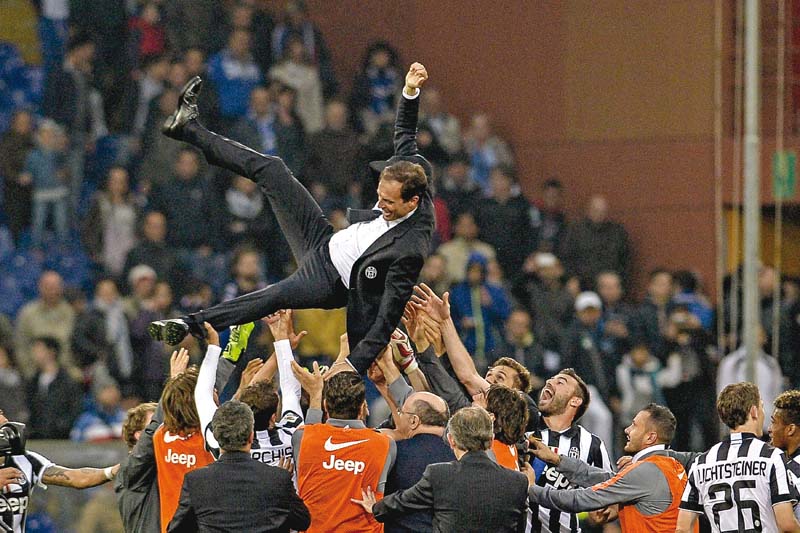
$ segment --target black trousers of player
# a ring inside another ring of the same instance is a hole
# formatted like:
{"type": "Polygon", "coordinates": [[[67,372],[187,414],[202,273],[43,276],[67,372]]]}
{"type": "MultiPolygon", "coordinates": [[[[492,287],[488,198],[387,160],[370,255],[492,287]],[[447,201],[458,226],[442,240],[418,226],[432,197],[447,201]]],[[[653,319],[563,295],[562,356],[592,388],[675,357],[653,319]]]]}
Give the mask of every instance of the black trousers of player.
{"type": "Polygon", "coordinates": [[[296,180],[281,158],[261,154],[239,143],[209,131],[196,121],[190,121],[185,127],[184,140],[201,149],[209,163],[226,169],[256,182],[269,202],[298,265],[298,269],[286,279],[265,288],[222,303],[188,316],[194,327],[208,321],[217,331],[232,325],[252,322],[279,310],[313,308],[332,309],[347,306],[347,291],[331,261],[328,246],[333,230],[319,206],[307,190],[296,180]]]}

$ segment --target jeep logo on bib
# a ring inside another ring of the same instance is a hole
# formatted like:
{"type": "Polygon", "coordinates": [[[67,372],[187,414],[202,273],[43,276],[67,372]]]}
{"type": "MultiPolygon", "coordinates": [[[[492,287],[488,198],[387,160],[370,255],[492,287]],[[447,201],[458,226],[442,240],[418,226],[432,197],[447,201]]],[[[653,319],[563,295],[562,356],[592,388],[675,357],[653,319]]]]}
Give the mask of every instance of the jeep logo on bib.
{"type": "Polygon", "coordinates": [[[370,266],[365,269],[365,275],[367,279],[372,279],[376,278],[377,274],[377,270],[374,266],[370,266]]]}

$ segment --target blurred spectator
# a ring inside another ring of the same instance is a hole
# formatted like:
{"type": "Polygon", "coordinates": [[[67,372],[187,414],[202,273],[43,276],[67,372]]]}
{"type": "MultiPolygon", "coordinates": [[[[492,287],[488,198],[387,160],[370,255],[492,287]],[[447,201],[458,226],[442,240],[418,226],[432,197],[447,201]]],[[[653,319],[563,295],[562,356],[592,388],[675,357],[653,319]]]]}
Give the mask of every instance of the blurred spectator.
{"type": "Polygon", "coordinates": [[[662,369],[660,362],[650,351],[646,343],[635,343],[629,353],[625,355],[616,370],[617,382],[621,398],[621,405],[619,425],[627,427],[639,411],[650,403],[665,404],[662,388],[666,371],[662,369]]]}
{"type": "Polygon", "coordinates": [[[466,212],[457,216],[454,228],[454,238],[439,247],[437,252],[446,259],[447,269],[447,276],[452,283],[458,283],[464,281],[466,275],[468,258],[476,252],[488,260],[495,259],[495,251],[492,246],[477,239],[479,230],[472,213],[466,212]]]}
{"type": "Polygon", "coordinates": [[[465,137],[465,148],[470,157],[471,169],[471,177],[487,194],[491,192],[490,176],[492,171],[498,166],[513,167],[514,159],[510,149],[506,142],[494,134],[488,114],[481,113],[473,116],[470,128],[465,137]]]}
{"type": "MultiPolygon", "coordinates": [[[[186,68],[187,74],[187,79],[197,75],[204,79],[203,87],[198,97],[198,107],[200,114],[203,118],[203,124],[214,131],[220,130],[220,99],[218,89],[210,78],[208,74],[207,56],[204,48],[196,46],[186,48],[183,57],[183,62],[186,68]]],[[[179,91],[183,86],[172,85],[173,88],[179,91]]],[[[172,108],[173,112],[177,105],[172,108]]]]}
{"type": "Polygon", "coordinates": [[[673,282],[672,275],[669,271],[662,269],[655,269],[650,274],[646,297],[637,310],[631,333],[634,338],[635,342],[645,342],[652,354],[663,354],[665,340],[664,336],[667,328],[669,312],[673,291],[673,282]]]}
{"type": "Polygon", "coordinates": [[[558,358],[553,352],[547,353],[541,343],[536,337],[533,330],[531,315],[523,309],[515,309],[509,315],[505,323],[504,334],[499,338],[496,346],[488,358],[488,362],[491,367],[500,357],[510,357],[525,366],[530,373],[531,390],[530,395],[538,399],[538,393],[547,379],[559,371],[558,358]]]}
{"type": "Polygon", "coordinates": [[[98,88],[109,103],[113,103],[112,94],[120,81],[127,77],[131,66],[126,48],[128,41],[128,24],[129,14],[125,0],[70,0],[70,23],[76,34],[89,36],[96,45],[96,62],[94,73],[99,84],[98,88]]]}
{"type": "Polygon", "coordinates": [[[766,336],[764,348],[769,354],[778,357],[781,352],[791,350],[788,319],[782,301],[778,302],[779,311],[778,315],[779,345],[777,354],[773,353],[773,334],[774,318],[773,313],[775,288],[780,282],[780,277],[774,268],[768,265],[764,265],[759,269],[758,280],[759,305],[760,313],[760,323],[766,336]]]}
{"type": "Polygon", "coordinates": [[[263,194],[256,183],[241,176],[234,176],[230,187],[225,194],[225,210],[226,218],[225,225],[226,243],[229,248],[244,243],[264,247],[269,241],[273,226],[277,223],[263,194]]]}
{"type": "Polygon", "coordinates": [[[38,33],[41,46],[41,54],[43,62],[43,67],[45,76],[55,69],[60,67],[63,62],[69,33],[68,23],[70,14],[70,0],[42,0],[33,3],[38,11],[38,33]]]}
{"type": "Polygon", "coordinates": [[[325,129],[309,137],[307,150],[308,156],[303,174],[307,182],[320,184],[325,187],[330,195],[339,198],[343,201],[348,192],[349,187],[358,175],[360,146],[358,136],[349,126],[347,122],[348,111],[346,105],[341,100],[333,99],[326,105],[325,114],[325,129]]]}
{"type": "Polygon", "coordinates": [[[153,1],[147,1],[142,6],[139,14],[130,18],[128,22],[129,36],[134,57],[134,65],[138,65],[141,60],[145,60],[154,56],[160,56],[166,52],[166,31],[161,19],[159,8],[159,2],[153,1]]]}
{"type": "Polygon", "coordinates": [[[703,329],[710,331],[713,325],[713,310],[707,298],[701,293],[698,279],[695,274],[687,270],[681,270],[674,272],[673,277],[674,288],[673,304],[685,307],[687,311],[696,317],[703,329]]]}
{"type": "Polygon", "coordinates": [[[156,284],[151,298],[142,301],[138,309],[136,316],[131,319],[130,324],[131,345],[142,368],[142,377],[139,383],[138,395],[146,401],[157,401],[160,397],[162,388],[168,372],[168,355],[167,348],[163,343],[153,340],[147,332],[147,327],[151,321],[172,318],[178,315],[172,311],[173,297],[171,287],[163,281],[156,284]]]}
{"type": "Polygon", "coordinates": [[[146,189],[152,186],[161,184],[168,180],[172,171],[173,164],[177,157],[184,144],[161,134],[161,126],[177,107],[179,95],[177,90],[169,89],[162,92],[155,100],[149,112],[148,119],[143,132],[141,142],[142,160],[138,175],[140,187],[146,189]]]}
{"type": "Polygon", "coordinates": [[[615,272],[602,272],[597,276],[596,287],[597,293],[601,298],[603,305],[603,313],[601,321],[602,351],[607,354],[613,355],[614,358],[621,359],[622,355],[628,352],[631,346],[630,332],[634,316],[634,310],[622,300],[624,294],[621,279],[615,272]]]}
{"type": "Polygon", "coordinates": [[[16,368],[12,349],[8,346],[0,344],[0,411],[10,420],[16,421],[24,423],[28,423],[29,415],[28,403],[26,397],[26,388],[22,377],[16,368]]]}
{"type": "Polygon", "coordinates": [[[262,289],[267,286],[263,273],[261,255],[253,248],[242,247],[234,251],[234,256],[232,260],[231,272],[233,276],[233,280],[225,285],[223,290],[222,301],[227,301],[254,291],[262,289]]]}
{"type": "Polygon", "coordinates": [[[23,172],[28,154],[34,148],[33,121],[32,114],[26,110],[18,110],[12,115],[10,128],[2,136],[0,143],[0,174],[4,180],[4,209],[14,240],[18,242],[21,232],[30,226],[31,220],[32,185],[30,179],[23,172]]]}
{"type": "Polygon", "coordinates": [[[259,152],[268,155],[279,155],[279,142],[277,128],[276,117],[270,92],[266,87],[260,86],[253,89],[250,94],[248,114],[237,121],[232,130],[232,137],[247,146],[257,148],[259,152]]]}
{"type": "Polygon", "coordinates": [[[498,167],[491,171],[491,195],[478,204],[476,219],[482,240],[495,248],[497,260],[508,278],[513,279],[519,276],[526,257],[536,249],[541,220],[538,210],[527,201],[524,196],[514,193],[514,179],[509,169],[498,167]]]}
{"type": "Polygon", "coordinates": [[[449,290],[452,284],[448,274],[447,260],[441,253],[433,253],[427,257],[420,273],[420,282],[428,285],[437,295],[441,295],[449,290]]]}
{"type": "Polygon", "coordinates": [[[225,123],[226,129],[230,128],[236,120],[246,114],[249,100],[250,92],[257,86],[263,83],[264,77],[260,68],[253,60],[251,52],[251,35],[247,30],[236,29],[229,35],[227,47],[210,57],[208,63],[208,77],[212,82],[217,91],[220,107],[220,114],[225,123]]]}
{"type": "Polygon", "coordinates": [[[142,238],[136,246],[130,250],[126,259],[125,274],[129,276],[132,268],[138,265],[147,265],[155,271],[159,279],[165,280],[171,284],[177,282],[181,274],[181,267],[176,252],[166,244],[167,225],[166,218],[161,212],[151,211],[145,215],[142,225],[142,238]]]}
{"type": "Polygon", "coordinates": [[[440,197],[434,195],[433,201],[435,222],[434,233],[431,248],[436,249],[442,243],[448,242],[452,237],[452,230],[451,219],[449,209],[445,201],[440,197]]]}
{"type": "Polygon", "coordinates": [[[354,79],[350,100],[350,108],[356,123],[360,131],[364,131],[371,135],[378,129],[379,124],[386,122],[393,122],[397,99],[402,88],[404,77],[400,67],[396,50],[383,40],[370,45],[365,53],[361,68],[354,79]]]}
{"type": "MultiPolygon", "coordinates": [[[[38,283],[38,298],[26,304],[20,311],[17,318],[16,331],[16,340],[17,344],[16,353],[20,371],[28,379],[32,377],[35,371],[31,346],[35,338],[46,336],[55,338],[61,347],[69,347],[73,330],[75,314],[72,308],[65,300],[63,296],[63,281],[60,275],[53,271],[46,271],[41,276],[38,283]]],[[[68,367],[72,366],[72,359],[68,350],[59,348],[62,359],[58,362],[68,367]]]]}
{"type": "MultiPolygon", "coordinates": [[[[159,186],[153,188],[150,199],[152,208],[165,214],[167,223],[167,242],[172,246],[185,251],[202,246],[212,248],[217,244],[216,233],[218,220],[216,207],[219,203],[210,190],[207,176],[202,171],[198,152],[190,148],[185,148],[180,151],[174,167],[174,176],[170,180],[159,186]]],[[[147,261],[139,261],[138,263],[147,263],[147,261]]]]}
{"type": "Polygon", "coordinates": [[[588,291],[579,294],[575,301],[575,317],[565,336],[561,353],[562,357],[561,366],[565,368],[574,368],[577,374],[581,376],[590,388],[591,402],[582,423],[590,431],[601,437],[602,442],[612,445],[615,441],[613,437],[613,418],[610,410],[618,400],[618,393],[615,376],[618,362],[602,352],[601,345],[600,323],[602,315],[602,302],[596,293],[588,291]]]}
{"type": "Polygon", "coordinates": [[[95,194],[88,213],[83,223],[83,241],[89,255],[93,261],[101,264],[106,272],[116,278],[122,275],[128,254],[136,243],[136,226],[138,218],[138,208],[130,192],[128,173],[124,167],[112,166],[108,173],[104,189],[95,194]]]}
{"type": "Polygon", "coordinates": [[[27,387],[28,404],[30,409],[29,439],[68,439],[73,424],[80,413],[83,399],[81,385],[70,376],[68,372],[59,362],[62,358],[60,354],[61,348],[59,341],[52,337],[38,337],[31,342],[30,349],[35,366],[35,372],[27,387]]]}
{"type": "Polygon", "coordinates": [[[68,288],[65,292],[65,297],[75,312],[74,327],[70,344],[73,358],[77,366],[84,371],[84,376],[89,376],[97,363],[105,364],[113,349],[107,338],[104,313],[94,307],[89,307],[86,296],[82,290],[74,288],[68,288]]]}
{"type": "Polygon", "coordinates": [[[417,142],[420,153],[424,156],[434,165],[436,169],[441,168],[448,164],[450,160],[450,156],[444,148],[440,144],[434,133],[427,124],[423,123],[418,126],[417,137],[417,142]]]}
{"type": "Polygon", "coordinates": [[[224,3],[214,0],[171,0],[164,3],[164,25],[167,31],[168,42],[173,50],[188,50],[193,48],[206,51],[220,49],[224,44],[224,27],[222,23],[226,18],[224,3]]]}
{"type": "Polygon", "coordinates": [[[147,123],[151,110],[151,106],[165,89],[165,83],[170,72],[170,64],[168,58],[163,55],[152,55],[143,60],[139,76],[133,81],[127,107],[133,112],[130,117],[131,131],[137,142],[141,141],[146,131],[147,123]]]}
{"type": "Polygon", "coordinates": [[[538,341],[548,348],[557,351],[561,349],[561,341],[573,317],[573,310],[574,298],[561,281],[564,271],[559,259],[554,255],[546,252],[540,252],[531,255],[526,260],[522,269],[522,276],[514,287],[514,295],[517,299],[535,318],[534,331],[538,341]]]}
{"type": "Polygon", "coordinates": [[[127,316],[130,322],[135,318],[146,301],[152,298],[154,292],[157,279],[157,274],[152,268],[143,264],[133,267],[128,275],[127,283],[131,294],[123,299],[123,305],[127,316]]]}
{"type": "Polygon", "coordinates": [[[554,253],[558,253],[561,241],[567,228],[566,216],[564,209],[563,186],[557,179],[549,179],[543,185],[541,191],[542,195],[541,200],[537,205],[541,218],[541,226],[539,234],[538,250],[554,253]]]}
{"type": "MultiPolygon", "coordinates": [[[[767,346],[768,338],[763,328],[759,326],[757,332],[759,349],[755,359],[755,377],[754,381],[758,386],[765,412],[764,431],[766,431],[774,409],[774,400],[785,390],[783,376],[777,359],[764,351],[767,346]]],[[[724,388],[729,385],[749,380],[747,376],[748,357],[746,346],[742,345],[737,350],[724,356],[720,361],[716,377],[716,393],[718,396],[724,388]]]]}
{"type": "Polygon", "coordinates": [[[455,155],[461,148],[461,133],[460,124],[457,118],[445,110],[441,94],[437,88],[426,86],[421,95],[420,110],[421,123],[430,129],[439,145],[451,156],[455,155]]]}
{"type": "Polygon", "coordinates": [[[96,286],[93,307],[102,313],[105,319],[106,338],[112,349],[105,360],[109,373],[120,385],[126,397],[132,395],[136,376],[134,372],[135,358],[131,343],[128,321],[124,311],[124,307],[115,282],[110,279],[101,279],[96,286]]]}
{"type": "Polygon", "coordinates": [[[627,232],[621,225],[608,219],[608,202],[602,195],[594,195],[588,201],[585,219],[570,224],[561,244],[560,255],[569,276],[578,276],[583,287],[592,287],[597,275],[605,270],[618,273],[626,284],[630,266],[631,252],[627,232]]]}
{"type": "Polygon", "coordinates": [[[472,253],[468,258],[466,269],[466,280],[453,286],[450,297],[452,317],[467,349],[479,362],[485,361],[486,355],[494,349],[497,335],[502,331],[503,325],[510,312],[510,302],[502,287],[486,282],[487,259],[479,253],[472,253]]]}
{"type": "Polygon", "coordinates": [[[275,109],[277,120],[278,136],[280,140],[279,149],[279,154],[294,175],[300,175],[305,162],[305,133],[296,108],[296,101],[297,93],[293,88],[274,82],[270,87],[275,95],[276,105],[275,109]]]}
{"type": "Polygon", "coordinates": [[[2,313],[0,313],[0,345],[5,346],[11,346],[14,341],[14,326],[9,317],[2,313]]]}
{"type": "Polygon", "coordinates": [[[91,80],[95,51],[95,43],[84,36],[75,36],[69,44],[64,64],[50,72],[46,80],[42,102],[43,113],[64,127],[70,140],[69,155],[70,199],[72,208],[76,209],[84,176],[84,164],[87,147],[105,132],[106,127],[102,113],[102,100],[98,92],[92,87],[91,80]]]}
{"type": "Polygon", "coordinates": [[[251,32],[253,39],[252,50],[255,60],[263,72],[267,72],[272,65],[273,60],[271,42],[271,36],[275,26],[273,18],[262,6],[258,0],[242,0],[230,10],[230,25],[232,29],[245,29],[251,32]]]}
{"type": "Polygon", "coordinates": [[[43,236],[48,216],[52,215],[57,241],[60,245],[66,243],[69,237],[68,212],[69,190],[67,186],[68,180],[68,170],[66,164],[65,148],[66,140],[63,129],[52,120],[45,120],[39,127],[37,134],[37,146],[27,156],[21,180],[32,183],[33,212],[32,247],[40,248],[43,243],[43,236]]]}
{"type": "Polygon", "coordinates": [[[269,78],[292,88],[296,91],[297,98],[296,102],[297,112],[301,120],[306,133],[312,134],[322,130],[324,123],[324,119],[322,87],[318,71],[310,63],[303,44],[302,38],[297,34],[293,34],[288,37],[285,50],[281,62],[271,68],[269,72],[269,78]]]}
{"type": "Polygon", "coordinates": [[[790,348],[780,354],[780,359],[781,365],[784,375],[788,378],[791,388],[800,388],[800,300],[796,300],[787,308],[787,321],[789,325],[787,331],[786,340],[790,348]]]}
{"type": "Polygon", "coordinates": [[[323,94],[327,99],[337,93],[338,86],[333,67],[331,54],[321,32],[309,18],[308,10],[304,0],[291,0],[287,1],[285,17],[275,28],[272,35],[272,50],[274,57],[284,57],[288,46],[288,41],[292,34],[300,35],[306,55],[318,69],[323,88],[323,94]]]}
{"type": "Polygon", "coordinates": [[[482,193],[479,186],[472,179],[467,156],[460,152],[453,156],[450,162],[446,167],[441,181],[442,185],[438,189],[438,193],[446,202],[451,215],[454,219],[463,212],[475,212],[479,203],[482,199],[482,193]]]}
{"type": "Polygon", "coordinates": [[[70,439],[75,442],[83,443],[84,442],[95,443],[122,439],[122,425],[125,418],[125,412],[121,406],[121,393],[115,382],[107,377],[95,379],[92,389],[92,399],[87,408],[78,418],[75,422],[70,433],[70,439]]]}

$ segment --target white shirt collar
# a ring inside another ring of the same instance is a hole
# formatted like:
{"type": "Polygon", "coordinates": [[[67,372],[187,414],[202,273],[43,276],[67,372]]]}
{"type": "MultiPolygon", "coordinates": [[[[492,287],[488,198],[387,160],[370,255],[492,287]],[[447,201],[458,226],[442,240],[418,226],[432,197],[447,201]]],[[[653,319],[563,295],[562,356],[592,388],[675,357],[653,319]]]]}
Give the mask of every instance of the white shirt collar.
{"type": "MultiPolygon", "coordinates": [[[[409,218],[416,212],[417,208],[416,208],[410,212],[406,215],[398,219],[390,221],[385,221],[380,215],[379,219],[385,222],[390,229],[409,218]]],[[[372,209],[373,211],[380,210],[378,207],[378,202],[372,209]]]]}
{"type": "Polygon", "coordinates": [[[654,445],[641,450],[633,456],[632,462],[636,462],[642,459],[646,455],[656,451],[662,450],[666,450],[666,445],[662,444],[657,444],[659,445],[654,445]]]}

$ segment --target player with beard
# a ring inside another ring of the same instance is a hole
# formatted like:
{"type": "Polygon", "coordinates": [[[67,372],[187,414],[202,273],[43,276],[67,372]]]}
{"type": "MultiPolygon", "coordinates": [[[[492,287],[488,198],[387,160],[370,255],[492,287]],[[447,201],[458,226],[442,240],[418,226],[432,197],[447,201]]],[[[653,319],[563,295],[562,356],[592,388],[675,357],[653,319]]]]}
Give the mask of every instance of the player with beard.
{"type": "MultiPolygon", "coordinates": [[[[611,472],[611,465],[607,448],[600,438],[590,432],[577,423],[586,411],[590,401],[590,394],[586,384],[572,368],[563,370],[548,380],[540,393],[538,404],[541,416],[539,429],[527,435],[539,440],[556,454],[576,459],[602,470],[611,472]]],[[[580,532],[577,515],[572,512],[567,512],[540,506],[531,501],[531,532],[571,533],[580,532]]],[[[576,487],[569,480],[553,466],[547,465],[535,483],[540,487],[550,487],[554,489],[564,489],[576,487]]]]}

